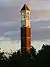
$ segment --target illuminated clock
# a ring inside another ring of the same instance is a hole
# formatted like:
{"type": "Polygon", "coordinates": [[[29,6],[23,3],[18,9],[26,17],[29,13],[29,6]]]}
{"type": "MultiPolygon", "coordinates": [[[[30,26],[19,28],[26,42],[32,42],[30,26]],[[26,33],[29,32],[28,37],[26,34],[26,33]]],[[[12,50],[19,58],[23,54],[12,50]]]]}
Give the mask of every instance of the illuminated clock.
{"type": "Polygon", "coordinates": [[[26,18],[25,13],[22,12],[22,20],[25,20],[26,18]]]}

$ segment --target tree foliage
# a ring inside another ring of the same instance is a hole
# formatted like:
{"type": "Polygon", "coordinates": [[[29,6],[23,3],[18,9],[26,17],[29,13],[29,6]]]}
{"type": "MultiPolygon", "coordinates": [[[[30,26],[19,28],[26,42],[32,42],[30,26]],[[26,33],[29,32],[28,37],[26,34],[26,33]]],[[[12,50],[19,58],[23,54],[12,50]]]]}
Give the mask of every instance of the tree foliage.
{"type": "Polygon", "coordinates": [[[39,60],[44,60],[49,61],[50,59],[50,45],[44,45],[44,43],[42,47],[40,51],[39,49],[37,56],[39,60]]]}
{"type": "Polygon", "coordinates": [[[38,51],[38,53],[36,53],[36,49],[32,46],[30,50],[30,55],[27,54],[27,52],[24,52],[24,54],[21,53],[21,50],[16,51],[18,52],[13,52],[13,53],[10,57],[9,55],[9,60],[4,54],[4,52],[0,52],[0,65],[9,66],[17,65],[15,66],[20,67],[34,67],[32,66],[36,67],[42,65],[40,66],[44,67],[42,66],[48,64],[48,61],[50,61],[50,45],[44,45],[44,43],[41,49],[41,50],[38,51]]]}

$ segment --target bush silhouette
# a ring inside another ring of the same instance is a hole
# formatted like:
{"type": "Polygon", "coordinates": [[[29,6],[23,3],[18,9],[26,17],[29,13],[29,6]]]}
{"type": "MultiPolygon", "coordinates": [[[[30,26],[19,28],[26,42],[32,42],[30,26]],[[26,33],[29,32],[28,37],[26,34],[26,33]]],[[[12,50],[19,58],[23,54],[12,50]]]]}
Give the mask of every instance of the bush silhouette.
{"type": "Polygon", "coordinates": [[[38,53],[36,53],[36,49],[32,46],[30,50],[30,55],[27,54],[27,52],[24,52],[24,54],[21,53],[21,50],[16,51],[18,52],[13,52],[11,56],[9,56],[9,60],[5,55],[4,57],[4,52],[0,52],[0,65],[9,66],[17,65],[15,66],[20,67],[34,67],[32,66],[36,67],[39,66],[37,67],[42,66],[43,67],[44,65],[50,65],[50,63],[48,64],[48,61],[50,61],[50,45],[44,45],[44,43],[41,49],[41,50],[38,51],[38,53]]]}
{"type": "Polygon", "coordinates": [[[43,45],[41,49],[40,51],[39,49],[39,53],[37,55],[38,59],[41,60],[49,61],[50,59],[50,45],[43,45]]]}

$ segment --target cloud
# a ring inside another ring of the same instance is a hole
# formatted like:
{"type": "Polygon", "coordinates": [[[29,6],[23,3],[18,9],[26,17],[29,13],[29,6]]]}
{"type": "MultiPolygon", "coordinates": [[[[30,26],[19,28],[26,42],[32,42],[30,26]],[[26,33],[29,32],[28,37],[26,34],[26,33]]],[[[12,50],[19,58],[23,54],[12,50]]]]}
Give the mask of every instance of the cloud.
{"type": "MultiPolygon", "coordinates": [[[[50,29],[49,30],[50,26],[50,19],[46,20],[40,19],[39,20],[37,19],[35,20],[33,20],[29,23],[31,23],[31,28],[32,36],[32,40],[39,40],[46,39],[50,39],[50,31],[49,33],[50,29]],[[44,29],[42,28],[40,27],[44,27],[44,29]],[[46,27],[48,28],[45,28],[46,27]],[[47,37],[46,38],[46,36],[47,36],[47,37]]],[[[9,37],[11,41],[12,40],[19,40],[20,38],[20,21],[15,22],[17,21],[11,21],[9,22],[0,22],[0,37],[4,36],[5,37],[9,37]]]]}
{"type": "Polygon", "coordinates": [[[9,51],[11,48],[12,50],[19,50],[20,49],[20,45],[19,46],[20,42],[15,42],[15,41],[3,41],[0,43],[0,48],[2,48],[4,51],[7,51],[8,50],[9,51]],[[9,50],[8,49],[9,49],[9,50]]]}
{"type": "Polygon", "coordinates": [[[43,21],[43,24],[45,22],[49,22],[50,20],[49,16],[48,18],[37,18],[29,21],[32,22],[38,22],[43,21]]]}
{"type": "Polygon", "coordinates": [[[18,11],[18,7],[0,7],[0,21],[15,21],[20,19],[20,8],[18,11]]]}
{"type": "Polygon", "coordinates": [[[3,41],[10,41],[10,38],[6,37],[2,36],[4,37],[0,37],[0,42],[3,41]]]}
{"type": "Polygon", "coordinates": [[[33,20],[35,21],[31,21],[31,30],[32,36],[32,40],[41,40],[46,39],[50,39],[50,20],[41,20],[37,21],[39,20],[33,20]],[[44,28],[41,28],[42,27],[44,28]]]}
{"type": "Polygon", "coordinates": [[[12,39],[11,41],[9,37],[0,37],[0,49],[1,47],[4,51],[9,52],[11,50],[9,49],[15,50],[19,50],[21,48],[20,45],[20,40],[13,40],[12,42],[12,39]]]}
{"type": "Polygon", "coordinates": [[[16,20],[19,20],[20,19],[20,10],[23,4],[26,3],[29,4],[30,7],[31,8],[31,14],[33,14],[31,15],[31,19],[35,19],[35,18],[44,18],[44,17],[50,17],[50,7],[49,6],[50,6],[50,1],[47,1],[45,0],[45,1],[42,1],[42,0],[4,0],[4,1],[2,0],[2,1],[0,1],[0,21],[14,21],[14,20],[16,21],[16,20]],[[42,11],[42,10],[45,10],[45,11],[42,11]],[[34,10],[36,10],[35,12],[34,10]],[[38,11],[39,10],[39,11],[38,11]],[[41,11],[40,10],[41,10],[41,11]],[[48,10],[48,11],[47,11],[48,10]]]}
{"type": "MultiPolygon", "coordinates": [[[[22,6],[25,2],[20,0],[19,2],[18,0],[15,1],[14,0],[13,1],[11,0],[10,2],[6,3],[3,2],[3,4],[2,3],[0,4],[0,21],[16,21],[22,18],[20,18],[20,10],[22,6]],[[6,6],[4,7],[4,5],[6,6]],[[21,1],[21,3],[20,2],[21,1]],[[6,4],[8,4],[6,5],[6,4]],[[3,6],[3,7],[2,6],[3,6]]],[[[45,5],[43,5],[43,3],[41,1],[38,1],[38,0],[36,1],[36,0],[31,0],[31,1],[29,1],[30,2],[30,5],[29,5],[31,7],[31,19],[37,19],[37,18],[40,18],[41,19],[42,18],[43,19],[43,18],[50,18],[50,7],[46,6],[48,4],[48,2],[46,2],[46,5],[45,2],[44,2],[45,5]],[[39,6],[36,5],[38,4],[39,6]],[[37,2],[37,4],[35,4],[37,2]],[[38,4],[40,2],[40,4],[38,4]],[[34,8],[36,9],[34,10],[34,8]],[[47,10],[45,10],[46,8],[47,10]],[[41,3],[42,3],[42,6],[41,3]],[[39,8],[39,7],[41,7],[39,8]],[[34,1],[35,1],[35,2],[34,1]],[[34,4],[33,4],[34,3],[34,4]],[[35,5],[34,4],[35,4],[35,5]],[[41,6],[40,5],[41,5],[41,6]],[[32,7],[33,6],[33,7],[32,7]],[[46,7],[45,6],[46,6],[46,7]],[[44,9],[44,10],[43,10],[44,9]]],[[[49,5],[50,5],[50,2],[49,2],[49,5]]],[[[26,2],[28,2],[26,1],[26,2]]],[[[29,3],[28,3],[29,4],[29,3]]]]}
{"type": "Polygon", "coordinates": [[[18,6],[22,4],[23,3],[25,3],[25,0],[0,0],[0,6],[6,7],[7,6],[18,6]]]}
{"type": "Polygon", "coordinates": [[[24,0],[0,0],[0,47],[5,49],[9,49],[9,48],[13,49],[17,49],[20,48],[20,40],[19,42],[20,38],[20,23],[22,22],[18,20],[20,19],[21,21],[20,15],[20,9],[23,4],[26,3],[29,5],[30,5],[31,9],[31,15],[32,13],[31,17],[31,21],[32,19],[31,24],[32,38],[32,42],[33,46],[35,46],[38,51],[39,47],[40,49],[43,43],[50,43],[49,41],[50,39],[50,28],[49,30],[50,26],[50,6],[49,8],[50,4],[50,1],[44,0],[46,1],[42,0],[44,1],[40,0],[26,0],[28,1],[24,0]],[[32,20],[33,19],[35,20],[32,20]],[[41,28],[42,27],[44,28],[41,28]]]}
{"type": "MultiPolygon", "coordinates": [[[[9,21],[7,22],[0,22],[0,37],[6,35],[4,34],[10,31],[12,32],[13,31],[20,31],[20,21],[9,21]]],[[[17,36],[17,34],[15,35],[12,37],[17,36]]]]}
{"type": "Polygon", "coordinates": [[[5,37],[9,37],[11,41],[12,40],[20,40],[20,31],[19,30],[17,31],[9,31],[5,33],[4,34],[5,37]]]}
{"type": "Polygon", "coordinates": [[[0,2],[9,2],[11,0],[0,0],[0,2]]]}
{"type": "Polygon", "coordinates": [[[50,0],[30,0],[30,5],[32,10],[50,10],[50,6],[49,8],[50,4],[50,0]]]}
{"type": "MultiPolygon", "coordinates": [[[[18,48],[19,47],[20,48],[20,44],[21,46],[19,39],[20,41],[20,21],[15,22],[17,21],[9,21],[7,22],[0,22],[0,45],[1,47],[7,49],[8,47],[9,49],[11,45],[12,47],[10,48],[12,49],[16,49],[17,46],[17,50],[18,48]],[[12,45],[13,45],[13,46],[12,46],[12,45]],[[14,45],[15,45],[15,46],[14,46],[14,45]],[[18,45],[19,45],[19,46],[18,46],[18,45]]],[[[32,41],[35,41],[32,43],[34,47],[35,44],[36,49],[38,49],[42,47],[40,46],[44,43],[50,43],[49,41],[50,39],[50,29],[48,28],[45,29],[45,28],[44,29],[39,27],[49,27],[50,27],[50,19],[48,18],[44,19],[39,19],[33,20],[29,23],[31,23],[31,30],[32,34],[31,32],[32,36],[32,39],[31,37],[32,41]],[[47,19],[47,20],[46,21],[46,19],[47,19]],[[41,43],[41,44],[40,45],[40,43],[41,43]],[[36,44],[37,44],[37,45],[36,46],[36,44]]]]}
{"type": "Polygon", "coordinates": [[[50,26],[46,26],[48,27],[39,27],[45,29],[50,29],[50,26]]]}
{"type": "Polygon", "coordinates": [[[44,40],[34,40],[32,41],[32,45],[36,50],[37,51],[41,49],[44,43],[45,46],[46,45],[50,45],[50,40],[45,39],[47,40],[42,39],[44,40]]]}
{"type": "MultiPolygon", "coordinates": [[[[10,49],[15,50],[19,50],[21,47],[21,41],[20,40],[16,40],[12,41],[8,38],[6,37],[1,37],[0,40],[0,49],[1,47],[4,51],[9,52],[10,52],[10,49]]],[[[46,45],[44,44],[49,45],[50,44],[50,40],[48,39],[44,39],[42,40],[32,40],[31,44],[36,50],[36,51],[40,50],[43,44],[46,45]]]]}

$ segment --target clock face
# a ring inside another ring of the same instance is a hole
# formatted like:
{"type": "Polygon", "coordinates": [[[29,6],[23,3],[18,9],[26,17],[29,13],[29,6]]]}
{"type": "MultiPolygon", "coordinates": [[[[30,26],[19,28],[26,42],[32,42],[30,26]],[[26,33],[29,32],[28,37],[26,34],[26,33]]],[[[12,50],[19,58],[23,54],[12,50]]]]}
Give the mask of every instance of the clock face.
{"type": "Polygon", "coordinates": [[[26,18],[24,13],[22,13],[22,20],[26,20],[24,19],[26,18]]]}
{"type": "Polygon", "coordinates": [[[24,21],[26,18],[26,16],[24,12],[22,12],[22,20],[24,21]]]}

